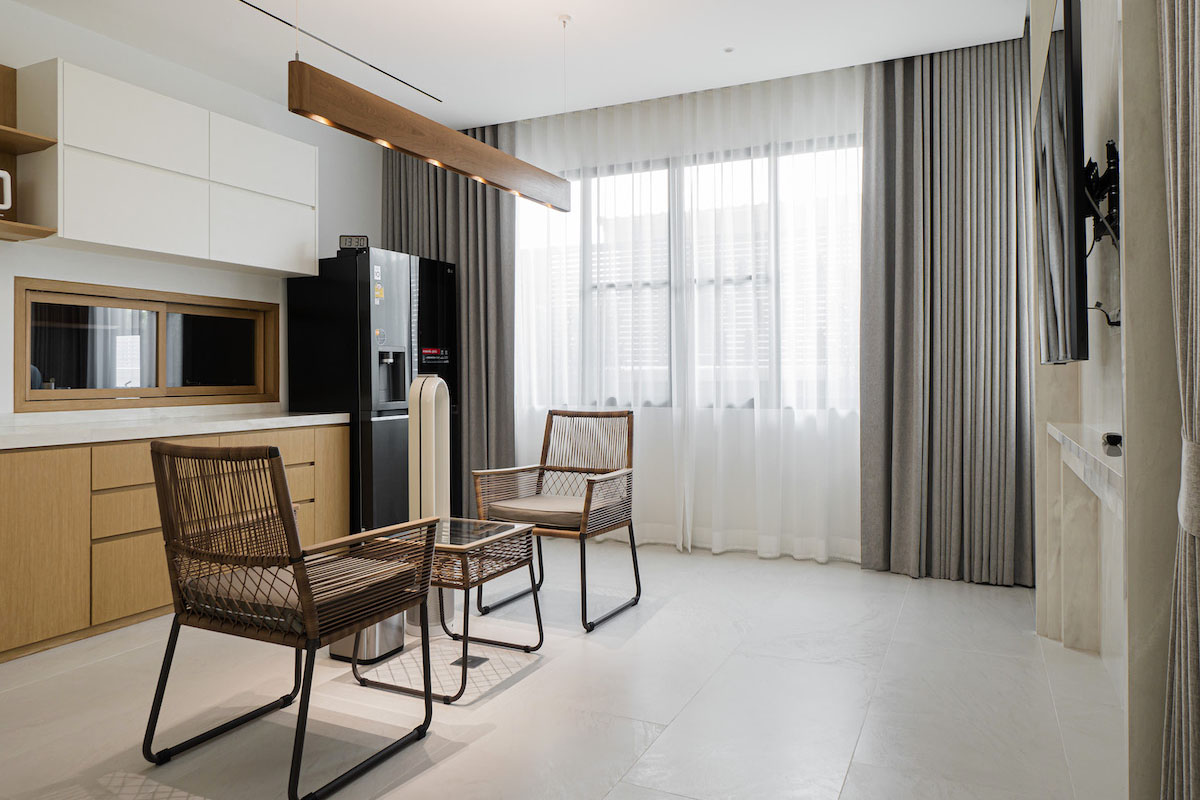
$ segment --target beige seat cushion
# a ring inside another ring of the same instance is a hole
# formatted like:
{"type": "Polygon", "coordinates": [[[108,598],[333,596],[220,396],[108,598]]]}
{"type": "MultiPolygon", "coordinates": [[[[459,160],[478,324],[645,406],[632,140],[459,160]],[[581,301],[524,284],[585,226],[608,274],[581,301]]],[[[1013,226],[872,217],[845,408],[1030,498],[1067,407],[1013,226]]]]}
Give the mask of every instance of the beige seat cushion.
{"type": "Polygon", "coordinates": [[[496,502],[488,505],[488,515],[490,519],[501,521],[529,523],[539,526],[578,530],[582,522],[584,503],[584,497],[557,495],[537,495],[535,496],[496,502]]]}
{"type": "Polygon", "coordinates": [[[181,589],[186,605],[191,611],[241,624],[253,625],[293,633],[303,633],[305,628],[294,576],[290,567],[233,567],[184,581],[181,589]]]}
{"type": "MultiPolygon", "coordinates": [[[[181,591],[191,611],[239,623],[299,634],[306,631],[294,574],[290,567],[233,567],[185,581],[181,591]]],[[[415,567],[407,562],[347,557],[319,561],[308,566],[308,577],[315,594],[314,598],[318,619],[322,619],[322,612],[353,596],[369,593],[380,584],[411,580],[415,567]]]]}

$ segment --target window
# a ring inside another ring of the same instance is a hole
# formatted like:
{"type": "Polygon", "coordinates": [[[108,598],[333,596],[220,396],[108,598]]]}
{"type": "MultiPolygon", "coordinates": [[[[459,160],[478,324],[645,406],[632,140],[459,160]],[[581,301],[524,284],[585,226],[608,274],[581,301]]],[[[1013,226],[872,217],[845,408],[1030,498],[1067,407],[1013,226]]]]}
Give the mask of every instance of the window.
{"type": "Polygon", "coordinates": [[[572,212],[564,215],[527,204],[517,205],[519,357],[532,360],[522,375],[534,384],[530,399],[536,406],[670,406],[684,401],[675,395],[685,390],[698,407],[757,407],[807,409],[853,409],[858,405],[858,330],[861,175],[861,147],[820,141],[752,148],[707,156],[683,156],[646,165],[584,170],[573,178],[572,212]]]}
{"type": "Polygon", "coordinates": [[[778,158],[780,284],[779,288],[780,320],[779,344],[780,398],[783,407],[849,409],[858,407],[861,182],[862,150],[858,146],[797,152],[778,158]]]}
{"type": "Polygon", "coordinates": [[[39,293],[30,303],[30,388],[60,391],[129,389],[155,386],[157,311],[147,308],[123,307],[100,304],[108,301],[96,297],[86,304],[78,298],[39,293]]]}
{"type": "Polygon", "coordinates": [[[769,165],[767,157],[726,160],[686,167],[684,173],[685,260],[694,276],[696,402],[702,406],[747,404],[771,386],[772,359],[771,310],[773,277],[769,165]]]}
{"type": "Polygon", "coordinates": [[[589,203],[585,210],[589,218],[591,258],[585,261],[583,323],[595,334],[584,339],[594,345],[587,356],[601,368],[584,374],[596,384],[584,383],[585,396],[601,398],[605,404],[628,404],[640,393],[643,404],[664,405],[670,401],[670,310],[668,170],[659,169],[588,178],[589,203]]]}
{"type": "Polygon", "coordinates": [[[16,362],[14,409],[18,411],[228,402],[258,402],[278,399],[278,305],[19,278],[16,282],[16,348],[27,355],[16,362]]]}
{"type": "Polygon", "coordinates": [[[257,353],[257,313],[217,308],[208,309],[198,307],[185,310],[167,311],[167,387],[234,387],[255,385],[255,365],[257,353]]]}

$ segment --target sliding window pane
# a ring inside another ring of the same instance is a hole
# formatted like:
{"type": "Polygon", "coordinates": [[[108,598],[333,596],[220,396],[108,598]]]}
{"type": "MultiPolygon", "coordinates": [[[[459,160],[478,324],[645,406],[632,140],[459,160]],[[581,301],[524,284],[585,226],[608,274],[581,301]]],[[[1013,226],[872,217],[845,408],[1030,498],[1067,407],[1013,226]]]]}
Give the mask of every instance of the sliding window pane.
{"type": "Polygon", "coordinates": [[[585,262],[584,285],[588,301],[582,306],[583,330],[584,398],[592,404],[614,406],[668,405],[671,401],[669,176],[666,168],[591,177],[587,231],[591,238],[586,244],[592,258],[585,262]]]}
{"type": "Polygon", "coordinates": [[[170,312],[167,316],[167,387],[234,386],[251,386],[256,384],[257,338],[255,319],[242,317],[170,312]]]}
{"type": "Polygon", "coordinates": [[[30,389],[121,389],[154,387],[156,383],[157,312],[139,309],[33,302],[30,311],[30,389]]]}
{"type": "Polygon", "coordinates": [[[686,167],[683,172],[684,204],[684,254],[688,271],[695,276],[695,357],[697,404],[721,407],[774,404],[772,385],[772,334],[775,317],[773,298],[769,162],[764,156],[715,162],[686,167]]]}
{"type": "Polygon", "coordinates": [[[792,408],[852,410],[858,408],[861,171],[863,151],[857,146],[795,153],[779,158],[779,219],[781,354],[781,385],[783,406],[792,408]]]}

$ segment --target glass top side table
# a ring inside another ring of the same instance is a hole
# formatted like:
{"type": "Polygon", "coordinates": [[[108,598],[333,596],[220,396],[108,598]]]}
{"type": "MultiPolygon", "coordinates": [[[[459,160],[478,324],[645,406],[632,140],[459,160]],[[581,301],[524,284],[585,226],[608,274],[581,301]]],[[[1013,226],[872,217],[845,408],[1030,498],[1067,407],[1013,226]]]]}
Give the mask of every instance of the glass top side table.
{"type": "MultiPolygon", "coordinates": [[[[537,651],[545,640],[533,563],[533,526],[528,524],[450,518],[439,521],[435,538],[432,583],[439,593],[439,617],[442,628],[451,639],[462,642],[460,689],[452,695],[434,693],[434,697],[448,704],[460,699],[466,691],[471,660],[468,647],[473,642],[529,652],[537,651]],[[537,643],[530,645],[469,636],[470,590],[488,581],[522,568],[528,568],[538,634],[537,643]],[[464,591],[462,633],[455,633],[448,626],[441,600],[443,589],[464,591]]],[[[422,690],[366,678],[359,673],[357,658],[351,660],[353,676],[363,685],[422,697],[422,690]]]]}

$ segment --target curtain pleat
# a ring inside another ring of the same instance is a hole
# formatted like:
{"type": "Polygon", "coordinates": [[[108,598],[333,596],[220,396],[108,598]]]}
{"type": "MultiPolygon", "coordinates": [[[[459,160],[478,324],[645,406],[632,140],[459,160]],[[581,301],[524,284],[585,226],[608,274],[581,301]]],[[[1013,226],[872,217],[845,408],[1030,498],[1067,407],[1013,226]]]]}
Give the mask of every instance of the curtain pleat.
{"type": "Polygon", "coordinates": [[[863,566],[907,574],[1007,585],[1033,583],[1031,354],[1027,307],[1031,262],[1026,198],[1030,143],[1027,43],[1018,40],[874,64],[868,78],[864,145],[861,400],[863,412],[861,529],[863,566]]]}
{"type": "MultiPolygon", "coordinates": [[[[461,407],[461,485],[464,513],[471,513],[475,499],[469,470],[514,465],[513,346],[514,312],[515,198],[508,194],[395,151],[385,151],[383,199],[383,241],[384,248],[457,264],[461,362],[459,374],[460,397],[451,399],[461,407]]],[[[512,151],[512,125],[500,125],[468,130],[469,135],[501,150],[512,151]]]]}
{"type": "Polygon", "coordinates": [[[1200,82],[1196,74],[1200,31],[1194,0],[1160,0],[1159,8],[1164,147],[1174,317],[1183,426],[1183,465],[1179,505],[1180,515],[1169,643],[1161,797],[1182,800],[1200,799],[1200,545],[1196,511],[1200,506],[1200,464],[1197,460],[1200,432],[1200,321],[1196,310],[1200,299],[1200,283],[1195,277],[1200,268],[1200,132],[1195,119],[1200,110],[1200,82]]]}

